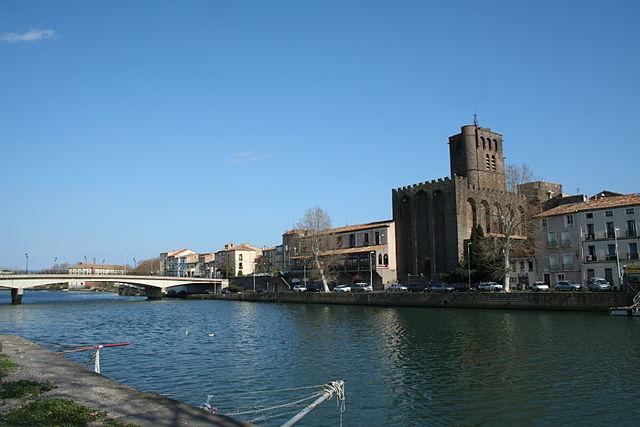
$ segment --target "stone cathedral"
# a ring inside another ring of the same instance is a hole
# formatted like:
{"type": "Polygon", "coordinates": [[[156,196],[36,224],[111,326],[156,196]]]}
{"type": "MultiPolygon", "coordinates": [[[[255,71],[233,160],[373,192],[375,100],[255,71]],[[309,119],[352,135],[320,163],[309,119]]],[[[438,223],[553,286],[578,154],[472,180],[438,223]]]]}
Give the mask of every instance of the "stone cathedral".
{"type": "Polygon", "coordinates": [[[457,267],[464,257],[466,240],[470,238],[472,227],[479,222],[487,235],[497,234],[497,225],[492,219],[493,210],[500,199],[500,193],[505,191],[505,170],[502,135],[491,130],[474,124],[462,126],[460,133],[449,137],[450,166],[451,176],[392,190],[393,217],[396,228],[396,250],[399,281],[406,281],[409,275],[422,275],[427,278],[434,278],[457,267]]]}

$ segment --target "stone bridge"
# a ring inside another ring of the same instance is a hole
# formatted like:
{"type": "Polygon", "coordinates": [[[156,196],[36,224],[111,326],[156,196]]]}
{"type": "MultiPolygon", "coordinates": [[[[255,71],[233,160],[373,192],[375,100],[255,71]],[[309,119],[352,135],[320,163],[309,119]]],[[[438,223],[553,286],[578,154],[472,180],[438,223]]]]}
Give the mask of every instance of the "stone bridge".
{"type": "Polygon", "coordinates": [[[183,277],[157,276],[121,275],[53,274],[30,274],[28,275],[0,275],[0,287],[11,288],[12,300],[12,304],[21,304],[24,289],[45,285],[62,284],[74,281],[107,282],[130,284],[134,285],[143,286],[149,299],[160,299],[169,287],[184,285],[209,285],[213,286],[215,292],[219,292],[223,288],[228,286],[228,279],[222,279],[183,277]]]}

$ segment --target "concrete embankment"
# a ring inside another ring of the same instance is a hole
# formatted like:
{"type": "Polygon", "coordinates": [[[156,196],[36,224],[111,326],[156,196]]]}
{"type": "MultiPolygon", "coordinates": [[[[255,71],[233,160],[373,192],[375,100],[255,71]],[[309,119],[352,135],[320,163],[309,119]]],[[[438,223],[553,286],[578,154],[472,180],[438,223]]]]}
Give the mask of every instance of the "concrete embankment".
{"type": "Polygon", "coordinates": [[[200,409],[154,393],[140,391],[94,373],[75,363],[51,352],[36,344],[20,337],[0,334],[0,351],[20,366],[6,378],[7,381],[26,380],[52,384],[55,388],[42,394],[41,398],[62,398],[104,412],[112,419],[120,423],[144,426],[220,426],[227,427],[248,425],[227,417],[212,415],[200,409]]]}
{"type": "Polygon", "coordinates": [[[365,293],[249,293],[218,295],[191,295],[189,299],[209,299],[243,301],[286,303],[341,304],[352,305],[393,306],[470,308],[513,309],[554,310],[586,310],[605,311],[614,306],[626,306],[631,304],[634,294],[630,293],[554,292],[531,292],[495,293],[481,292],[459,293],[386,293],[381,292],[365,293]]]}

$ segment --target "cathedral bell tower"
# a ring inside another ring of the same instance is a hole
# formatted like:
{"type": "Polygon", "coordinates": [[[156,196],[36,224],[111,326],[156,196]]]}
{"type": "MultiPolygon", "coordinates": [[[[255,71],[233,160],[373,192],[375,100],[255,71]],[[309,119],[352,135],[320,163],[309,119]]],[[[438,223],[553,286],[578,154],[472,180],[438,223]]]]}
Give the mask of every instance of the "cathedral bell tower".
{"type": "Polygon", "coordinates": [[[449,137],[450,164],[452,179],[455,175],[466,177],[469,184],[479,188],[486,188],[505,191],[505,171],[503,151],[503,139],[501,134],[492,131],[488,128],[479,127],[474,119],[474,124],[462,126],[460,133],[449,137]]]}

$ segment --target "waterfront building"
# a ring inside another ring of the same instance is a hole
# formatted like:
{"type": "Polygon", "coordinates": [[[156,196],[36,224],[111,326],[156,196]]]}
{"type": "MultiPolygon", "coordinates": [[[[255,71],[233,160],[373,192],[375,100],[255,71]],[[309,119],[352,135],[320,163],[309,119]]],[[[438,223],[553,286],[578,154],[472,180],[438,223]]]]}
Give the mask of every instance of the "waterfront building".
{"type": "Polygon", "coordinates": [[[283,268],[282,263],[283,245],[278,245],[273,247],[262,248],[261,253],[256,259],[256,273],[272,275],[277,272],[282,272],[283,268]]]}
{"type": "Polygon", "coordinates": [[[544,211],[536,216],[539,221],[538,243],[536,247],[536,256],[540,265],[539,278],[552,286],[558,279],[585,284],[590,277],[603,277],[615,287],[620,287],[622,274],[625,266],[638,262],[638,249],[640,242],[636,226],[640,220],[640,194],[621,195],[607,191],[603,191],[588,199],[583,196],[580,202],[565,204],[544,211]]]}
{"type": "Polygon", "coordinates": [[[236,245],[232,242],[224,245],[224,249],[215,253],[215,267],[217,274],[221,277],[225,278],[253,274],[256,264],[256,258],[262,254],[262,250],[249,244],[244,244],[236,245]]]}
{"type": "MultiPolygon", "coordinates": [[[[489,237],[502,237],[496,218],[496,213],[505,197],[515,200],[521,215],[531,215],[530,203],[526,192],[506,193],[503,135],[475,124],[461,127],[461,132],[448,138],[451,176],[394,189],[392,193],[393,217],[396,228],[396,251],[398,262],[398,279],[405,281],[412,276],[435,278],[458,267],[464,258],[466,242],[470,239],[472,228],[479,224],[483,227],[484,234],[489,237]]],[[[526,237],[524,232],[511,238],[522,239],[526,237]]]]}
{"type": "MultiPolygon", "coordinates": [[[[384,289],[384,285],[397,281],[397,273],[395,243],[395,225],[392,220],[381,221],[334,228],[325,232],[336,239],[329,240],[335,243],[327,249],[327,254],[344,256],[344,263],[341,268],[339,282],[344,283],[350,283],[362,281],[369,282],[372,271],[374,288],[379,289],[384,289]]],[[[304,281],[305,270],[314,268],[311,261],[300,253],[300,242],[304,237],[304,230],[292,229],[283,234],[283,255],[284,269],[293,283],[304,281]]]]}
{"type": "MultiPolygon", "coordinates": [[[[68,274],[73,275],[125,275],[125,267],[120,265],[90,264],[80,262],[68,269],[68,274]]],[[[73,280],[68,283],[69,289],[89,288],[95,286],[97,282],[86,281],[82,280],[73,280]]]]}
{"type": "Polygon", "coordinates": [[[166,252],[160,254],[160,275],[167,276],[185,277],[188,275],[188,271],[192,272],[195,271],[194,260],[194,255],[196,255],[195,260],[197,264],[197,253],[189,249],[180,249],[177,250],[166,252]],[[191,265],[187,266],[189,262],[191,265]]]}
{"type": "Polygon", "coordinates": [[[198,273],[199,277],[209,278],[213,278],[215,275],[215,253],[212,252],[210,253],[199,254],[198,259],[198,273]]]}
{"type": "Polygon", "coordinates": [[[514,256],[510,258],[510,288],[513,290],[527,290],[529,285],[530,284],[538,280],[537,269],[537,263],[534,255],[528,256],[514,256]]]}

